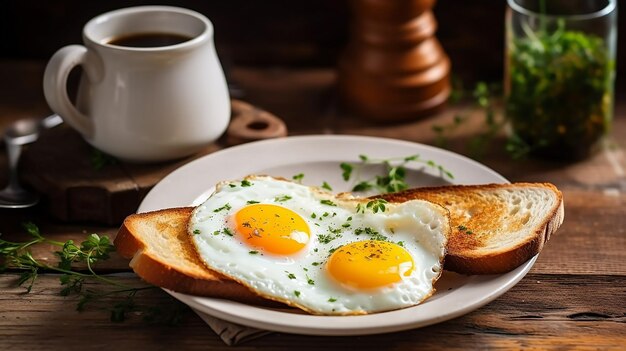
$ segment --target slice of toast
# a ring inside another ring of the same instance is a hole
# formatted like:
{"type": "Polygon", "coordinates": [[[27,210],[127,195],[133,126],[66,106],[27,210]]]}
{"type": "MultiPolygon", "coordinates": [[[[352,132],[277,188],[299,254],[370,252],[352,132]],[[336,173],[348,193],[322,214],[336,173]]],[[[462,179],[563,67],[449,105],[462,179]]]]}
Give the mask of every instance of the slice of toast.
{"type": "Polygon", "coordinates": [[[401,202],[414,199],[423,199],[440,204],[450,211],[452,232],[448,242],[444,268],[463,274],[495,274],[507,272],[519,266],[540,252],[544,244],[563,222],[564,210],[562,194],[554,185],[547,183],[515,183],[511,184],[459,185],[410,189],[402,192],[376,196],[391,202],[401,202]]]}
{"type": "Polygon", "coordinates": [[[195,248],[188,238],[187,229],[187,223],[194,208],[174,208],[131,215],[126,218],[119,230],[114,242],[118,253],[124,258],[131,259],[130,266],[142,279],[154,285],[182,293],[228,299],[252,304],[269,305],[278,304],[261,298],[245,287],[232,280],[206,268],[197,255],[195,248]]]}

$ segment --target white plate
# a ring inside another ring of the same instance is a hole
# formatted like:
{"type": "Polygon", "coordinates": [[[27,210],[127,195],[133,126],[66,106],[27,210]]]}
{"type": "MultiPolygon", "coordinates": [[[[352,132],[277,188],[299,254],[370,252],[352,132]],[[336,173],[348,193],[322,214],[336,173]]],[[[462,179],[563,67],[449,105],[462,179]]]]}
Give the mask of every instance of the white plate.
{"type": "MultiPolygon", "coordinates": [[[[167,176],[150,191],[140,206],[138,213],[171,207],[197,205],[209,196],[218,181],[242,178],[249,174],[265,174],[289,178],[299,173],[304,173],[303,185],[319,186],[326,180],[337,191],[347,191],[352,187],[342,179],[339,163],[344,162],[358,163],[360,153],[373,158],[403,157],[419,153],[421,159],[433,160],[454,174],[453,184],[507,183],[506,179],[492,170],[472,160],[454,153],[429,146],[397,140],[370,137],[329,135],[293,137],[250,143],[226,149],[203,157],[181,167],[167,176]]],[[[174,297],[199,311],[234,323],[264,329],[292,333],[318,335],[358,335],[390,332],[425,326],[444,321],[470,312],[488,303],[504,293],[524,277],[536,260],[536,256],[525,264],[506,274],[486,276],[465,276],[446,271],[436,284],[437,292],[422,304],[406,309],[360,316],[314,316],[286,309],[282,310],[253,306],[226,300],[199,297],[168,291],[174,297]]],[[[440,176],[440,172],[422,164],[408,164],[407,180],[411,186],[435,185],[446,183],[440,176]]],[[[378,171],[374,169],[365,169],[365,173],[378,171]]]]}

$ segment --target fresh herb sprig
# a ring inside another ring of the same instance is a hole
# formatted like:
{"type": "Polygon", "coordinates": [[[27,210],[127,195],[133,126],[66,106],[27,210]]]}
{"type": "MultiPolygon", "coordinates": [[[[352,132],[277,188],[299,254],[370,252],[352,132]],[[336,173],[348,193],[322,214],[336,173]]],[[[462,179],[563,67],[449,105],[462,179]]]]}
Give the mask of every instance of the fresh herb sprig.
{"type": "MultiPolygon", "coordinates": [[[[144,311],[142,307],[135,303],[134,298],[139,291],[157,288],[153,286],[131,286],[98,274],[93,270],[94,264],[109,258],[109,254],[115,250],[108,237],[95,234],[88,235],[87,239],[78,245],[71,240],[63,242],[49,239],[43,236],[35,224],[29,222],[24,224],[24,228],[30,236],[29,240],[22,242],[13,242],[0,239],[0,257],[2,261],[0,272],[9,269],[22,271],[17,283],[19,287],[27,283],[26,292],[30,292],[38,276],[41,271],[61,273],[59,277],[61,286],[60,295],[65,296],[74,294],[80,297],[76,309],[80,311],[85,309],[87,304],[98,304],[103,298],[112,296],[121,297],[122,301],[108,307],[112,321],[123,321],[129,312],[145,312],[144,319],[151,322],[172,322],[173,320],[164,315],[159,316],[154,308],[144,311]],[[42,244],[54,245],[60,249],[54,253],[59,259],[57,265],[51,265],[40,261],[31,255],[30,249],[33,245],[42,244]],[[85,288],[88,281],[97,281],[102,282],[114,288],[106,291],[97,291],[85,288]],[[73,264],[82,264],[86,265],[86,270],[78,270],[73,268],[73,264]]],[[[173,319],[179,319],[181,313],[171,310],[176,315],[173,319]]]]}
{"type": "Polygon", "coordinates": [[[410,163],[419,163],[439,171],[441,176],[446,178],[453,179],[454,177],[452,173],[441,165],[432,160],[422,159],[418,154],[403,157],[384,159],[377,159],[369,157],[365,155],[359,155],[361,163],[349,163],[345,162],[340,164],[344,181],[349,181],[352,179],[354,185],[351,190],[354,192],[361,192],[374,190],[380,193],[385,193],[396,192],[407,189],[409,186],[406,180],[406,166],[410,163]],[[361,173],[363,168],[369,165],[375,165],[382,164],[385,168],[385,173],[366,180],[361,180],[361,173]]]}
{"type": "MultiPolygon", "coordinates": [[[[478,116],[483,119],[481,123],[481,130],[469,139],[467,146],[470,156],[477,159],[483,158],[497,136],[503,129],[506,124],[505,116],[497,113],[497,107],[498,103],[502,98],[502,87],[498,84],[489,84],[485,82],[478,82],[470,94],[473,99],[473,103],[469,110],[471,111],[478,110],[482,112],[478,116]]],[[[449,146],[449,142],[450,136],[469,121],[473,114],[469,112],[461,112],[453,116],[452,122],[444,125],[440,124],[435,124],[431,127],[435,135],[435,145],[445,148],[449,146]]],[[[462,96],[469,95],[465,92],[456,94],[462,96]]],[[[455,89],[463,89],[461,84],[455,89]]]]}

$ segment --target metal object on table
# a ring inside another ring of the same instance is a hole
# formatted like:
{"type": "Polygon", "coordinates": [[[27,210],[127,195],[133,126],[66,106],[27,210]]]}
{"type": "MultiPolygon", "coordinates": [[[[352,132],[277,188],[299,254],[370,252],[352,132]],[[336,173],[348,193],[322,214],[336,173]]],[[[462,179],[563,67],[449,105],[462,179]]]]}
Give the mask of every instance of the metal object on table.
{"type": "Polygon", "coordinates": [[[18,176],[18,163],[22,150],[22,146],[29,144],[37,140],[41,130],[51,128],[58,125],[63,122],[60,116],[55,114],[42,119],[36,119],[32,118],[22,119],[15,122],[5,131],[4,140],[7,151],[9,174],[9,180],[7,185],[4,189],[0,190],[0,208],[24,208],[36,205],[39,201],[39,195],[31,192],[21,187],[18,176]]]}

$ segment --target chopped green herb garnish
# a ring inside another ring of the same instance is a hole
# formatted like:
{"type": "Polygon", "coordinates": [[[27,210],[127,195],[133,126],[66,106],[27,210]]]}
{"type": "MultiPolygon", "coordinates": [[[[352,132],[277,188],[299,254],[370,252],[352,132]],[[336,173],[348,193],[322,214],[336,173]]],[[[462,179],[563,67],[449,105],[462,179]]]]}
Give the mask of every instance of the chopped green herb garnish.
{"type": "Polygon", "coordinates": [[[246,179],[245,179],[241,181],[241,186],[244,187],[248,187],[252,186],[252,183],[246,179]]]}
{"type": "Polygon", "coordinates": [[[331,248],[328,252],[330,253],[328,254],[331,254],[335,252],[335,251],[341,247],[342,246],[338,246],[338,247],[331,248]]]}
{"type": "Polygon", "coordinates": [[[385,204],[387,204],[387,201],[383,199],[375,199],[371,201],[370,201],[366,204],[366,208],[371,209],[373,213],[381,212],[385,212],[386,208],[385,204]]]}
{"type": "Polygon", "coordinates": [[[301,293],[300,291],[294,290],[294,294],[296,297],[300,297],[301,293]]]}
{"type": "Polygon", "coordinates": [[[253,251],[249,251],[249,254],[254,255],[258,254],[259,252],[255,250],[251,250],[253,251]]]}
{"type": "Polygon", "coordinates": [[[322,200],[321,199],[320,203],[325,205],[332,206],[338,206],[335,203],[330,200],[326,199],[322,200]]]}
{"type": "Polygon", "coordinates": [[[309,277],[308,278],[308,274],[306,277],[307,279],[307,283],[310,285],[315,285],[315,281],[309,277]]]}
{"type": "Polygon", "coordinates": [[[289,200],[293,198],[292,197],[288,195],[281,195],[283,196],[279,196],[275,197],[274,201],[277,202],[284,202],[289,200]]]}
{"type": "Polygon", "coordinates": [[[327,190],[331,191],[333,190],[331,186],[325,181],[323,181],[323,183],[321,187],[327,190]]]}
{"type": "Polygon", "coordinates": [[[197,235],[201,233],[202,232],[198,229],[194,229],[196,230],[193,230],[193,234],[196,234],[197,235]]]}
{"type": "Polygon", "coordinates": [[[327,244],[341,236],[338,231],[337,233],[329,234],[319,234],[317,235],[319,242],[323,244],[327,244]]]}
{"type": "Polygon", "coordinates": [[[291,273],[287,271],[284,272],[287,273],[288,278],[291,279],[296,279],[296,278],[295,274],[291,273]]]}
{"type": "Polygon", "coordinates": [[[342,230],[340,228],[336,228],[328,227],[329,232],[333,234],[337,234],[341,233],[342,230]]]}
{"type": "Polygon", "coordinates": [[[225,205],[219,208],[213,210],[213,212],[219,212],[223,210],[230,210],[231,208],[231,207],[227,202],[225,205]]]}
{"type": "Polygon", "coordinates": [[[298,173],[300,174],[297,174],[293,176],[292,177],[293,180],[299,183],[301,183],[302,179],[304,178],[304,174],[302,173],[298,173]]]}
{"type": "Polygon", "coordinates": [[[340,167],[343,171],[342,176],[344,180],[344,181],[348,181],[350,178],[353,170],[353,166],[345,162],[340,164],[340,167]]]}
{"type": "Polygon", "coordinates": [[[338,299],[332,297],[328,299],[328,302],[336,302],[337,300],[338,299]]]}
{"type": "Polygon", "coordinates": [[[466,233],[467,234],[473,234],[473,231],[469,230],[466,226],[462,225],[459,225],[457,228],[458,230],[466,233]]]}
{"type": "Polygon", "coordinates": [[[313,219],[314,219],[318,216],[314,213],[312,213],[310,217],[313,219]]]}
{"type": "Polygon", "coordinates": [[[373,184],[367,181],[362,181],[354,186],[352,189],[353,192],[363,192],[371,189],[375,186],[373,184]]]}
{"type": "Polygon", "coordinates": [[[314,266],[319,266],[320,264],[320,262],[312,262],[311,264],[314,266]]]}
{"type": "Polygon", "coordinates": [[[261,202],[254,200],[253,200],[249,200],[248,199],[247,204],[257,204],[261,202]]]}
{"type": "Polygon", "coordinates": [[[343,229],[344,228],[347,228],[351,226],[351,224],[349,223],[346,223],[342,224],[343,229]]]}
{"type": "Polygon", "coordinates": [[[228,187],[235,188],[236,186],[236,185],[231,183],[227,184],[230,186],[228,187]]]}
{"type": "Polygon", "coordinates": [[[223,233],[229,236],[233,236],[234,235],[230,229],[228,228],[223,228],[223,233]]]}
{"type": "Polygon", "coordinates": [[[358,228],[354,230],[354,234],[357,235],[365,234],[369,236],[371,240],[385,241],[389,241],[388,237],[385,236],[376,231],[370,227],[367,227],[363,228],[358,228]]]}
{"type": "Polygon", "coordinates": [[[397,244],[398,245],[402,247],[404,247],[404,242],[402,241],[398,241],[397,244]]]}

